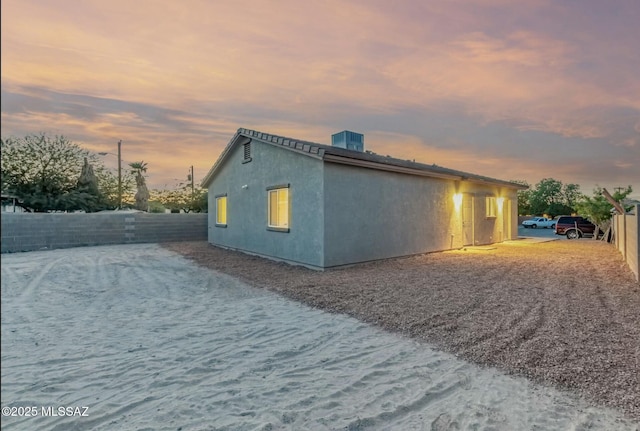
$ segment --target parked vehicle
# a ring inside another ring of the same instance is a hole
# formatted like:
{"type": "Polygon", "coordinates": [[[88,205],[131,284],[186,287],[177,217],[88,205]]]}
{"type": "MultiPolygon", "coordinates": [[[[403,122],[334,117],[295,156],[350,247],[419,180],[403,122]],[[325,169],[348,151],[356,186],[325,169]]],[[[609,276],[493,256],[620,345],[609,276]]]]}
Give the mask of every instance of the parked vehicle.
{"type": "Polygon", "coordinates": [[[536,217],[529,220],[526,220],[522,222],[523,227],[528,228],[539,228],[537,227],[546,228],[555,228],[556,224],[556,220],[543,217],[536,217]]]}
{"type": "Polygon", "coordinates": [[[595,224],[594,224],[585,218],[580,216],[561,216],[556,220],[555,233],[557,235],[565,235],[569,239],[573,239],[580,238],[584,236],[593,236],[596,228],[595,224]]]}

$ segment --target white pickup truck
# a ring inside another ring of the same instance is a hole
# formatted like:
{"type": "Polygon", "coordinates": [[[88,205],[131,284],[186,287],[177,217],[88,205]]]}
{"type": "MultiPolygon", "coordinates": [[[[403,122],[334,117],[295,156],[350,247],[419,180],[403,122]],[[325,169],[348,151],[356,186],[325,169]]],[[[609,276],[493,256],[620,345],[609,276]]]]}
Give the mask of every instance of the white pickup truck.
{"type": "Polygon", "coordinates": [[[523,227],[528,228],[555,228],[556,222],[554,219],[550,219],[543,217],[536,217],[522,222],[523,227]]]}

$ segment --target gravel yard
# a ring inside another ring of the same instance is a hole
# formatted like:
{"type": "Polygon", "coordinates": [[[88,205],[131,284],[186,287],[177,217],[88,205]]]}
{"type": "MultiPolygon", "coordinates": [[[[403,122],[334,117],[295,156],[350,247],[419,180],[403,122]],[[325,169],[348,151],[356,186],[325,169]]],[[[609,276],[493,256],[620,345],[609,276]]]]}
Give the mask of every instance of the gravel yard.
{"type": "Polygon", "coordinates": [[[640,421],[640,287],[618,253],[611,245],[599,241],[586,240],[539,242],[532,240],[518,240],[495,245],[381,261],[321,272],[293,266],[214,247],[204,242],[171,243],[162,245],[202,265],[321,309],[346,314],[396,333],[431,343],[443,350],[482,365],[494,366],[511,373],[527,376],[535,381],[570,390],[600,404],[619,409],[631,418],[640,421]]]}

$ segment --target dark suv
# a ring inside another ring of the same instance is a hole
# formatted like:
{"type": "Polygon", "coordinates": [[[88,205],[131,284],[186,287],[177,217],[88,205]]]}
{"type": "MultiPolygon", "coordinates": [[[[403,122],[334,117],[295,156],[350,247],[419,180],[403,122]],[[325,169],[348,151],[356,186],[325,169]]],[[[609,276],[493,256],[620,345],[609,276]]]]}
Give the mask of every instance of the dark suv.
{"type": "Polygon", "coordinates": [[[588,220],[580,216],[560,216],[557,220],[555,228],[555,235],[566,235],[568,239],[573,239],[580,238],[586,235],[593,236],[596,226],[588,220]]]}

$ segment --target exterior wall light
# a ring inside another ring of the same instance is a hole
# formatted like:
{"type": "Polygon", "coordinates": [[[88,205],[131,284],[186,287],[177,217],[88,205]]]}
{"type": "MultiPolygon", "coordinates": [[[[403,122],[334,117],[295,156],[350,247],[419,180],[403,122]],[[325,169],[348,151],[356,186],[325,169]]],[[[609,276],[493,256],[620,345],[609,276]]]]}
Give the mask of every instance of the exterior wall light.
{"type": "Polygon", "coordinates": [[[459,211],[461,208],[463,197],[464,196],[460,193],[456,193],[453,195],[453,199],[456,211],[459,211]]]}

